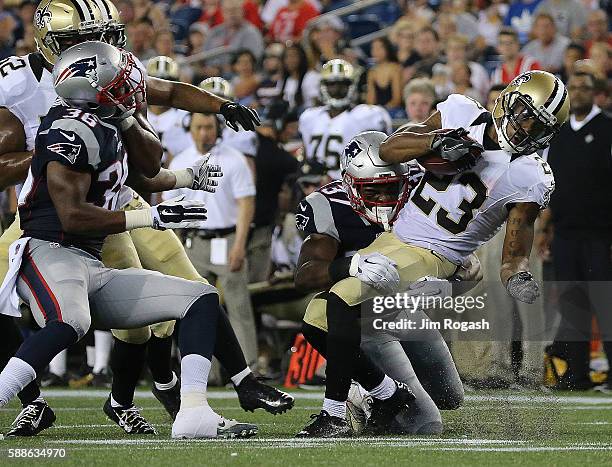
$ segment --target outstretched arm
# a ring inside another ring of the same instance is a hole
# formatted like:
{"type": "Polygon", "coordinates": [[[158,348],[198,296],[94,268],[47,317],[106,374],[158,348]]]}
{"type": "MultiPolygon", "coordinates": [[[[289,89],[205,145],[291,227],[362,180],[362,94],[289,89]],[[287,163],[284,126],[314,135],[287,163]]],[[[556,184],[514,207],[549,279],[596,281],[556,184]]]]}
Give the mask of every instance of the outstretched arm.
{"type": "Polygon", "coordinates": [[[229,101],[218,97],[198,87],[185,83],[178,82],[149,77],[147,80],[147,100],[149,104],[154,105],[173,107],[199,113],[219,113],[222,104],[229,101]]]}
{"type": "Polygon", "coordinates": [[[31,161],[33,152],[26,150],[26,139],[24,130],[22,124],[17,117],[6,108],[0,108],[0,191],[25,180],[27,176],[31,161]]]}
{"type": "Polygon", "coordinates": [[[391,163],[396,163],[407,162],[429,153],[435,136],[431,132],[441,129],[441,118],[440,114],[437,110],[424,123],[417,128],[412,126],[396,132],[385,140],[380,147],[380,157],[385,161],[391,163]]]}

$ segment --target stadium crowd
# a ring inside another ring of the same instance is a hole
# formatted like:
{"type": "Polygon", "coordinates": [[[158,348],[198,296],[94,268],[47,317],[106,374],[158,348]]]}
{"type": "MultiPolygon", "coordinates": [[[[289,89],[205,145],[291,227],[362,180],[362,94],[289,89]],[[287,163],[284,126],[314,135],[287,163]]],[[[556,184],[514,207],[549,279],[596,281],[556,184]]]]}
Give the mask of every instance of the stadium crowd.
{"type": "MultiPolygon", "coordinates": [[[[209,80],[206,89],[258,109],[263,124],[247,149],[238,148],[248,156],[256,177],[252,233],[245,248],[251,284],[249,288],[258,325],[259,365],[262,374],[279,375],[296,330],[307,299],[293,289],[292,277],[301,241],[295,226],[294,210],[302,198],[337,176],[323,161],[305,158],[298,120],[303,111],[321,104],[320,85],[322,64],[338,57],[351,63],[358,77],[355,102],[384,107],[393,121],[393,127],[424,121],[447,96],[456,92],[473,98],[491,110],[497,95],[510,81],[524,71],[540,69],[557,74],[566,83],[576,71],[588,75],[593,105],[605,112],[611,111],[612,49],[610,2],[594,0],[404,0],[379,2],[342,0],[115,0],[127,29],[127,48],[147,66],[163,55],[177,63],[176,78],[197,85],[212,77],[222,77],[229,83],[209,80]],[[370,5],[360,9],[349,9],[360,4],[370,5]]],[[[457,342],[452,346],[458,369],[465,381],[477,387],[541,386],[546,367],[549,385],[564,388],[587,388],[582,375],[561,374],[559,361],[573,367],[571,360],[583,354],[556,345],[545,350],[546,341],[536,345],[521,337],[535,317],[557,322],[555,287],[550,286],[539,306],[529,307],[525,313],[514,302],[493,305],[508,308],[516,326],[502,341],[457,342]]],[[[36,52],[32,23],[38,1],[0,1],[0,58],[36,52]]],[[[109,384],[105,369],[111,340],[106,332],[95,331],[82,366],[70,378],[65,354],[59,354],[42,385],[71,385],[109,384]]],[[[553,257],[548,249],[554,219],[537,233],[534,261],[540,264],[539,280],[554,281],[553,257]]],[[[491,241],[480,254],[499,264],[502,243],[491,241]]],[[[11,189],[4,194],[4,226],[15,210],[15,195],[11,189]]],[[[188,234],[184,238],[190,249],[201,240],[188,234]]],[[[604,225],[612,226],[612,210],[606,211],[604,225]]],[[[609,244],[610,231],[595,232],[609,244]]],[[[176,156],[168,147],[166,164],[176,156]]],[[[148,67],[152,74],[164,71],[148,67]]],[[[591,350],[602,352],[595,344],[591,350]]]]}

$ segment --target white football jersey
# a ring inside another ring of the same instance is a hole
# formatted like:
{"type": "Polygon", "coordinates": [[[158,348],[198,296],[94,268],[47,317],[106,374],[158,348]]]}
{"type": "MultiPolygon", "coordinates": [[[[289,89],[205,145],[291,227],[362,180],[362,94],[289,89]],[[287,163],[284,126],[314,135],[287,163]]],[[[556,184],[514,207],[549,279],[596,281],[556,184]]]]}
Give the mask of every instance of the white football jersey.
{"type": "MultiPolygon", "coordinates": [[[[511,161],[511,155],[500,149],[494,150],[485,150],[477,164],[470,170],[454,176],[437,176],[428,171],[395,221],[393,232],[404,242],[433,250],[457,264],[488,240],[499,230],[506,220],[509,206],[514,203],[534,202],[545,208],[554,189],[554,177],[548,164],[536,154],[517,157],[511,161]]],[[[477,102],[462,95],[454,94],[436,107],[442,118],[442,128],[446,129],[463,127],[469,131],[470,137],[483,144],[487,123],[492,116],[477,102]]]]}
{"type": "Polygon", "coordinates": [[[189,132],[185,130],[184,126],[186,122],[187,111],[171,108],[158,115],[150,111],[148,113],[147,118],[157,133],[164,149],[164,161],[168,160],[168,152],[170,157],[174,157],[192,145],[192,140],[189,132]]]}
{"type": "Polygon", "coordinates": [[[340,179],[340,159],[345,147],[351,139],[361,132],[370,130],[379,131],[390,134],[392,127],[391,119],[388,113],[383,107],[362,104],[345,111],[333,118],[330,115],[326,106],[316,107],[305,110],[299,118],[299,130],[301,134],[305,150],[305,158],[309,160],[316,160],[327,167],[328,173],[332,178],[340,179]]]}

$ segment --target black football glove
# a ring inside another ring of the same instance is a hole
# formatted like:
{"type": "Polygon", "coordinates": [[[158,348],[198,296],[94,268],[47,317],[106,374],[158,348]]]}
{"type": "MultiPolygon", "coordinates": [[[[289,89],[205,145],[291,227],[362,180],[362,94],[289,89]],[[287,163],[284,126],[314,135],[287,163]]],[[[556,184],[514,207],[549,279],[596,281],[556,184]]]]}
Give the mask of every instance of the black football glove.
{"type": "Polygon", "coordinates": [[[442,158],[451,162],[455,162],[469,155],[473,155],[472,151],[477,150],[480,154],[485,148],[479,143],[473,140],[464,138],[468,135],[468,131],[463,128],[459,128],[442,133],[436,134],[431,145],[431,150],[439,154],[442,158]]]}
{"type": "Polygon", "coordinates": [[[257,113],[255,110],[234,102],[226,102],[220,107],[220,112],[223,116],[228,126],[235,131],[239,131],[239,126],[248,131],[255,131],[255,126],[259,126],[261,122],[257,113]]]}

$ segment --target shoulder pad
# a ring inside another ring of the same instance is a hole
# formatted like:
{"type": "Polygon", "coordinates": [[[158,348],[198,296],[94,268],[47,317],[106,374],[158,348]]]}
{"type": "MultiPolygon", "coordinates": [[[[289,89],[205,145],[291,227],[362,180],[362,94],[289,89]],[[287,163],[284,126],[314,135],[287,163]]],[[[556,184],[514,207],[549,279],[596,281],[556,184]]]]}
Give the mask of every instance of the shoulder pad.
{"type": "Polygon", "coordinates": [[[36,79],[31,70],[26,57],[12,56],[0,61],[0,106],[9,108],[18,104],[31,94],[31,89],[35,84],[36,79]]]}
{"type": "Polygon", "coordinates": [[[92,128],[82,121],[70,118],[59,118],[53,122],[50,128],[40,133],[40,135],[45,135],[41,142],[46,145],[46,149],[65,158],[70,164],[78,168],[83,169],[90,167],[96,170],[101,161],[100,150],[105,141],[100,141],[98,137],[92,128]]]}
{"type": "Polygon", "coordinates": [[[486,111],[484,107],[474,99],[458,94],[452,94],[445,100],[437,105],[437,110],[441,113],[442,129],[467,128],[477,119],[479,115],[486,111]]]}
{"type": "Polygon", "coordinates": [[[519,201],[528,202],[534,202],[538,204],[543,208],[547,207],[552,193],[555,187],[555,182],[552,170],[546,161],[536,154],[522,156],[511,162],[508,172],[509,181],[518,191],[519,201]]]}
{"type": "Polygon", "coordinates": [[[339,234],[335,225],[329,200],[324,195],[317,191],[315,191],[302,200],[299,205],[296,214],[296,227],[306,235],[316,233],[331,236],[340,242],[339,234]]]}

